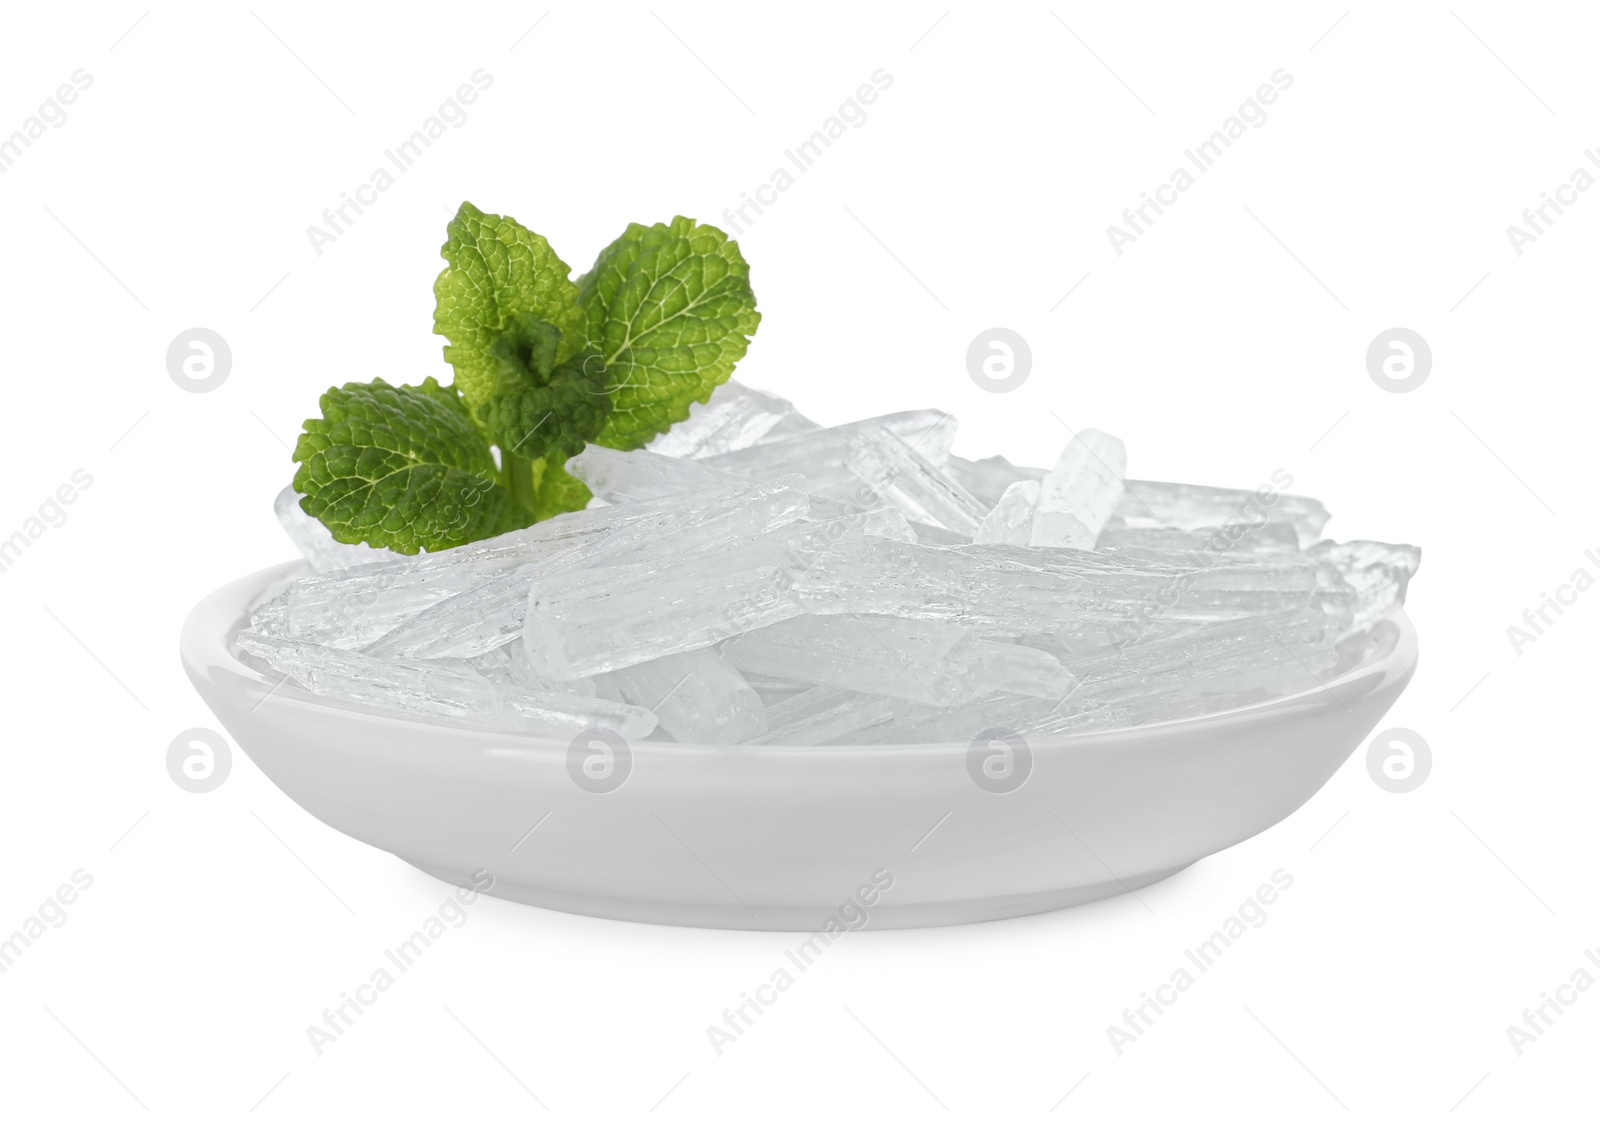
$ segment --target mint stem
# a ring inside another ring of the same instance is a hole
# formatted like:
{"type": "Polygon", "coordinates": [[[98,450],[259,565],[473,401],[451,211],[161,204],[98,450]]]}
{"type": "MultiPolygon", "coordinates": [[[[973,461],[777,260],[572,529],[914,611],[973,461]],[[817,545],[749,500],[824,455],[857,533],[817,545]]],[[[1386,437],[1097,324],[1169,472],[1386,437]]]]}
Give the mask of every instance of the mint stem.
{"type": "Polygon", "coordinates": [[[502,475],[514,501],[532,522],[535,512],[535,482],[533,476],[534,460],[502,451],[502,475]]]}

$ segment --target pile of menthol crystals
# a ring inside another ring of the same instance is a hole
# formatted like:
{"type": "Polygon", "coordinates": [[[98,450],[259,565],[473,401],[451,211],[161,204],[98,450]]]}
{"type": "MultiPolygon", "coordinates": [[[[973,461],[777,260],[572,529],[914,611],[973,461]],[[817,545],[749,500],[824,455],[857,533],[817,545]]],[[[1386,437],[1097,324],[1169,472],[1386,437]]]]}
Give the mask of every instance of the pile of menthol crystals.
{"type": "Polygon", "coordinates": [[[1114,728],[1225,709],[1313,687],[1360,658],[1375,623],[1401,602],[1421,555],[1415,546],[1318,540],[1329,514],[1318,501],[1288,494],[1127,480],[1122,442],[1092,429],[1078,433],[1049,471],[950,455],[957,420],[938,410],[909,411],[823,429],[781,399],[729,382],[647,450],[623,453],[592,445],[567,465],[597,496],[591,506],[497,538],[414,558],[338,544],[285,493],[278,514],[318,572],[291,581],[257,606],[237,646],[318,694],[400,712],[544,732],[615,731],[623,736],[697,743],[799,745],[964,742],[995,730],[1031,735],[1114,728]]]}

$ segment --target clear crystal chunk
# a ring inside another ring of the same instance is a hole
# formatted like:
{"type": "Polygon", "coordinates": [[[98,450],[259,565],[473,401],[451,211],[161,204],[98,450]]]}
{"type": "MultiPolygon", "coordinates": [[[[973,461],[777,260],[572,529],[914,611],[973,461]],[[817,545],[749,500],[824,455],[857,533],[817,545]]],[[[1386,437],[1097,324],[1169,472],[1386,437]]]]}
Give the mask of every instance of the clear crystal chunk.
{"type": "Polygon", "coordinates": [[[802,610],[789,595],[789,589],[822,553],[857,539],[892,534],[909,540],[910,528],[897,510],[884,509],[819,523],[807,522],[756,535],[732,547],[658,555],[656,561],[559,572],[533,585],[522,638],[536,673],[560,680],[591,675],[701,647],[800,614],[802,610]]]}
{"type": "Polygon", "coordinates": [[[819,427],[798,413],[790,402],[775,395],[751,388],[731,379],[714,390],[706,402],[691,404],[688,418],[674,425],[645,446],[650,452],[677,458],[700,458],[743,449],[755,444],[783,425],[791,433],[819,427]]]}
{"type": "Polygon", "coordinates": [[[1040,481],[1029,544],[1035,546],[1063,546],[1086,550],[1093,549],[1103,526],[1116,510],[1123,494],[1127,459],[1122,441],[1095,429],[1083,429],[1069,442],[1052,470],[1040,481]]]}
{"type": "Polygon", "coordinates": [[[723,744],[741,742],[767,731],[767,714],[760,697],[733,666],[710,649],[702,648],[620,668],[605,675],[625,700],[655,713],[662,729],[680,743],[723,744]]]}
{"type": "Polygon", "coordinates": [[[471,668],[433,661],[380,659],[361,653],[244,632],[238,636],[239,646],[313,692],[346,701],[417,715],[480,721],[489,724],[537,730],[576,731],[597,728],[611,729],[626,737],[646,737],[658,722],[649,709],[576,693],[539,692],[499,685],[471,668]]]}

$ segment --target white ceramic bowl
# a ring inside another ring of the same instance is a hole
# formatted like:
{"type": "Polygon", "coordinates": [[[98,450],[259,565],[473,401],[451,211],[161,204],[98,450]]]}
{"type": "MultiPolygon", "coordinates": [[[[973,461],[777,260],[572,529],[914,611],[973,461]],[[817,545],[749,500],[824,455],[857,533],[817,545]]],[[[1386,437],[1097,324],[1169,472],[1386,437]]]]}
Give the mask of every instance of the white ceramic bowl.
{"type": "Polygon", "coordinates": [[[723,928],[818,931],[831,916],[880,928],[931,926],[1005,918],[1056,909],[1147,886],[1281,821],[1318,790],[1372,730],[1408,682],[1417,662],[1416,633],[1402,612],[1386,619],[1360,663],[1310,690],[1227,712],[1109,732],[1032,739],[1024,783],[1003,795],[979,786],[968,744],[872,747],[726,747],[646,742],[631,745],[631,768],[621,786],[602,794],[579,784],[572,774],[591,753],[566,734],[545,736],[393,714],[322,698],[243,661],[232,639],[263,590],[301,566],[293,563],[256,573],[216,591],[197,604],[183,628],[180,657],[197,690],[236,742],[281,790],[321,821],[456,885],[491,875],[495,895],[558,910],[626,920],[723,928]]]}

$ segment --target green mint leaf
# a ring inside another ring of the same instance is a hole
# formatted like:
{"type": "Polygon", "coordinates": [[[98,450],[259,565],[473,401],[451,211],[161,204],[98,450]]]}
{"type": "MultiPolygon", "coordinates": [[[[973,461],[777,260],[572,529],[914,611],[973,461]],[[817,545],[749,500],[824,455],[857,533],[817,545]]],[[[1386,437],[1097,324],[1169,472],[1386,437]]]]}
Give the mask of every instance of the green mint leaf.
{"type": "Polygon", "coordinates": [[[584,483],[564,470],[564,462],[542,461],[534,465],[535,483],[535,495],[534,514],[538,522],[566,512],[582,510],[592,498],[592,493],[584,483]]]}
{"type": "Polygon", "coordinates": [[[597,443],[620,449],[636,449],[687,416],[690,403],[706,400],[715,388],[728,379],[760,322],[746,264],[736,245],[719,229],[677,216],[670,224],[630,225],[622,236],[601,252],[592,269],[577,281],[590,344],[600,352],[610,379],[614,409],[597,443]]]}
{"type": "Polygon", "coordinates": [[[584,320],[569,267],[555,254],[546,240],[507,217],[487,214],[465,201],[448,227],[441,253],[448,264],[435,281],[435,333],[447,337],[444,355],[455,371],[455,384],[474,413],[494,393],[501,360],[493,351],[517,314],[527,314],[559,331],[561,343],[556,362],[563,362],[583,348],[584,320]]]}
{"type": "Polygon", "coordinates": [[[529,312],[513,313],[498,338],[491,344],[490,352],[498,362],[497,388],[515,388],[531,380],[537,384],[543,384],[558,361],[563,336],[560,329],[529,312]]]}
{"type": "Polygon", "coordinates": [[[380,379],[329,389],[320,399],[322,417],[307,419],[292,456],[300,464],[293,481],[307,513],[319,519],[340,543],[362,542],[408,554],[451,547],[500,533],[511,524],[506,488],[502,487],[488,446],[453,388],[443,387],[429,377],[422,386],[392,386],[380,379]]]}
{"type": "MultiPolygon", "coordinates": [[[[532,365],[543,361],[543,356],[535,355],[531,364],[524,350],[515,350],[515,357],[503,358],[495,393],[477,410],[484,429],[503,452],[530,459],[552,458],[563,462],[600,434],[612,409],[606,369],[597,352],[584,350],[553,368],[532,365]]],[[[555,346],[548,335],[536,331],[530,334],[553,355],[555,346]]]]}
{"type": "Polygon", "coordinates": [[[470,414],[457,389],[453,386],[442,386],[433,376],[427,376],[419,387],[404,387],[408,390],[417,389],[432,397],[439,402],[447,406],[453,411],[470,420],[470,414]]]}

